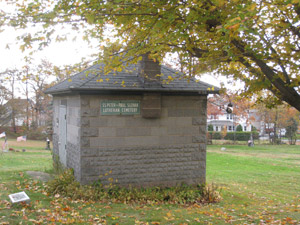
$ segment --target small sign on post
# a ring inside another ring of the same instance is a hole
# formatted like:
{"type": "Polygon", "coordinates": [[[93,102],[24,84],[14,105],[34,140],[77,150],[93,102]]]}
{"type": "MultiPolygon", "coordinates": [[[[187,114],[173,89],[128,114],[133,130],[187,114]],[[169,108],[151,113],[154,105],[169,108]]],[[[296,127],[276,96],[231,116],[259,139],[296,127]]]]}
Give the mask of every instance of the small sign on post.
{"type": "Polygon", "coordinates": [[[12,203],[12,204],[19,203],[23,202],[28,203],[30,202],[30,199],[27,194],[23,191],[22,192],[14,193],[15,194],[10,194],[9,197],[12,203]]]}

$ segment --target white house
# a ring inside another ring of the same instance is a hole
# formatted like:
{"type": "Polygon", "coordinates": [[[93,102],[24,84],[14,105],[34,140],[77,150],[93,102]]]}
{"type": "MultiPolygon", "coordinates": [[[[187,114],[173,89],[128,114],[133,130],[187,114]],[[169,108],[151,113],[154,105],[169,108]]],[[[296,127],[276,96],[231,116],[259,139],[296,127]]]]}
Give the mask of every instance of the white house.
{"type": "Polygon", "coordinates": [[[207,123],[208,125],[212,125],[214,131],[221,131],[226,128],[228,133],[236,130],[236,128],[240,123],[241,127],[242,125],[243,131],[251,131],[251,125],[248,121],[247,123],[247,118],[242,118],[244,117],[237,116],[233,113],[227,113],[226,110],[222,110],[219,114],[208,114],[207,123]]]}

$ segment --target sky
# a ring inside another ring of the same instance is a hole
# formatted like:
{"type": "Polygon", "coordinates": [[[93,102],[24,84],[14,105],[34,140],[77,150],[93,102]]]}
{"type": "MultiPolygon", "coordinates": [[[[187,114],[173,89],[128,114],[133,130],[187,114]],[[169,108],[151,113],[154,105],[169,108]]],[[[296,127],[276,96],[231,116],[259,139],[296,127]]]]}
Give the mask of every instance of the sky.
{"type": "MultiPolygon", "coordinates": [[[[89,48],[87,43],[82,40],[73,41],[69,41],[53,43],[48,47],[39,52],[34,53],[33,57],[38,61],[41,59],[46,59],[51,62],[55,65],[59,66],[73,64],[79,62],[81,58],[89,55],[96,52],[89,48]]],[[[22,52],[20,49],[20,45],[16,39],[18,34],[21,34],[25,31],[16,31],[12,28],[5,28],[5,30],[0,33],[0,63],[0,70],[2,71],[6,69],[21,68],[19,67],[25,64],[24,58],[27,54],[28,57],[28,51],[22,52]]]]}
{"type": "MultiPolygon", "coordinates": [[[[90,48],[88,44],[80,38],[77,38],[77,41],[68,41],[53,43],[48,47],[37,53],[34,53],[33,57],[34,57],[37,64],[41,59],[45,59],[50,62],[57,66],[71,65],[80,61],[82,57],[89,57],[90,54],[98,52],[94,49],[90,48]]],[[[7,28],[2,32],[0,34],[0,63],[0,72],[9,69],[20,68],[25,65],[24,57],[28,54],[21,51],[17,39],[17,35],[26,31],[16,31],[12,28],[7,28]]],[[[206,74],[201,76],[200,80],[220,87],[220,82],[224,82],[219,78],[206,74]]],[[[69,35],[72,36],[73,34],[69,35]]]]}
{"type": "MultiPolygon", "coordinates": [[[[69,33],[69,37],[70,41],[61,42],[57,42],[53,41],[50,46],[45,48],[41,51],[33,55],[37,62],[35,63],[39,63],[40,59],[46,59],[50,62],[57,66],[74,64],[80,61],[82,57],[86,57],[96,51],[90,48],[89,49],[87,42],[83,41],[80,32],[75,32],[70,29],[66,27],[62,28],[57,26],[56,30],[56,34],[60,34],[69,33]],[[77,37],[76,41],[72,41],[73,37],[77,37]]],[[[24,30],[16,30],[11,27],[0,27],[0,71],[7,69],[19,68],[25,64],[24,58],[26,55],[28,56],[29,51],[22,52],[20,49],[20,45],[17,37],[25,34],[29,32],[32,32],[39,28],[37,24],[37,28],[31,27],[24,30]]],[[[8,13],[14,15],[16,11],[14,4],[9,4],[5,2],[0,0],[0,10],[4,10],[8,13]]]]}

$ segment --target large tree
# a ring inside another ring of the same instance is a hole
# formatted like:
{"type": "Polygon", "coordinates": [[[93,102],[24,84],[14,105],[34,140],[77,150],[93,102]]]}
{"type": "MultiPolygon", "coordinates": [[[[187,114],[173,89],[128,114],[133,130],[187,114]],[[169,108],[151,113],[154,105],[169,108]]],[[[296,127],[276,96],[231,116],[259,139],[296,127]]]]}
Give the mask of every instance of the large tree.
{"type": "Polygon", "coordinates": [[[36,36],[28,34],[23,37],[25,45],[30,46],[32,41],[40,40],[42,44],[48,44],[54,27],[48,26],[60,23],[72,24],[73,29],[87,29],[87,36],[97,38],[102,42],[106,40],[105,51],[100,52],[107,56],[114,54],[114,57],[105,57],[109,68],[117,66],[124,60],[135,62],[140,59],[139,54],[150,52],[151,57],[160,60],[168,53],[177,53],[180,59],[196,58],[197,62],[192,64],[194,71],[202,72],[213,71],[240,79],[245,83],[245,93],[249,95],[266,90],[272,94],[273,102],[285,101],[300,111],[300,96],[299,92],[300,76],[300,21],[300,0],[142,0],[69,0],[45,1],[24,1],[19,4],[19,13],[16,17],[12,16],[6,16],[6,24],[10,24],[16,27],[25,27],[37,23],[42,24],[44,30],[36,36]],[[106,35],[109,31],[113,32],[115,38],[106,39],[106,35]],[[108,26],[112,30],[107,31],[108,26]]]}

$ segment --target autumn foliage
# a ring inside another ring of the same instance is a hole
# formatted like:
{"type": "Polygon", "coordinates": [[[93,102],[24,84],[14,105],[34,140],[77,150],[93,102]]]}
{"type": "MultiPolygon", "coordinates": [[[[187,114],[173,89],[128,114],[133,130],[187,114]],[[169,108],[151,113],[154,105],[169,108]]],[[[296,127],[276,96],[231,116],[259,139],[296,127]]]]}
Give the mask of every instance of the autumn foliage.
{"type": "Polygon", "coordinates": [[[239,79],[245,84],[244,94],[250,96],[257,94],[276,103],[284,101],[300,111],[300,97],[299,90],[300,78],[299,71],[300,50],[299,46],[300,38],[299,26],[300,12],[300,0],[276,0],[272,1],[258,0],[234,0],[230,1],[220,0],[191,0],[169,1],[154,0],[136,1],[131,0],[93,1],[62,0],[54,1],[19,1],[15,4],[17,13],[13,14],[2,12],[0,24],[21,29],[25,29],[35,23],[38,31],[32,34],[28,31],[20,38],[23,42],[20,48],[24,50],[35,47],[42,48],[48,46],[54,38],[59,41],[66,40],[69,36],[55,33],[58,24],[62,24],[76,31],[82,30],[85,34],[84,39],[89,41],[93,39],[98,41],[99,58],[106,62],[108,69],[122,70],[122,62],[136,63],[140,59],[140,55],[150,52],[152,58],[160,61],[168,54],[176,54],[181,64],[185,65],[194,75],[205,72],[215,72],[239,79]],[[267,95],[261,94],[267,91],[267,95]]]}

